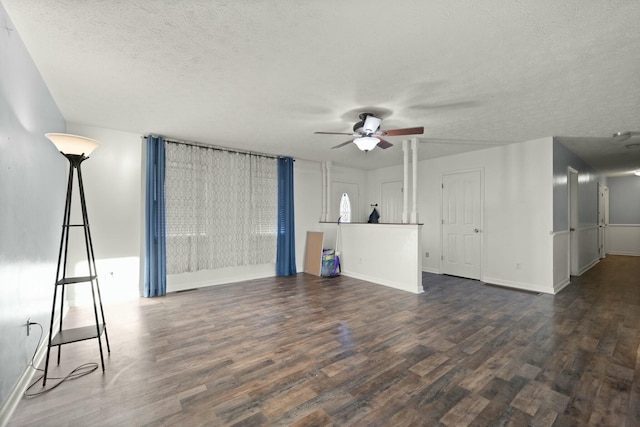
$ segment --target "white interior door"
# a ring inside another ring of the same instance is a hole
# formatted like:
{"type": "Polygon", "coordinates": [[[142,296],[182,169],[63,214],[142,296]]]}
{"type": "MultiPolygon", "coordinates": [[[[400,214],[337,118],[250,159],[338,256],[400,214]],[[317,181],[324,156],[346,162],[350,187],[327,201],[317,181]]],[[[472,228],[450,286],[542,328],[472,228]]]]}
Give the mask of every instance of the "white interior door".
{"type": "Polygon", "coordinates": [[[481,210],[482,202],[481,179],[481,171],[472,171],[468,172],[443,175],[442,188],[442,247],[441,272],[446,274],[475,279],[481,279],[481,210]]]}
{"type": "Polygon", "coordinates": [[[382,195],[381,199],[380,214],[380,222],[389,223],[402,223],[403,194],[402,181],[394,181],[392,182],[388,182],[382,183],[381,190],[382,195]]]}
{"type": "Polygon", "coordinates": [[[605,241],[606,237],[607,214],[606,216],[608,197],[608,188],[600,183],[598,189],[598,233],[599,239],[598,246],[599,258],[604,258],[606,254],[605,246],[606,247],[605,241]]]}

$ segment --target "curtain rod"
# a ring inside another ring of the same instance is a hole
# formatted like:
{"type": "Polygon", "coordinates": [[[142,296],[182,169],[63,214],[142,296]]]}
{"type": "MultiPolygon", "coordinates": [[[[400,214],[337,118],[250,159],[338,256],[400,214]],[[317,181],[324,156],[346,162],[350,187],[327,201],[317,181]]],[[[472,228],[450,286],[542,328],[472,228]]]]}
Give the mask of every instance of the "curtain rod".
{"type": "MultiPolygon", "coordinates": [[[[201,143],[189,141],[177,140],[163,137],[165,142],[184,145],[191,146],[208,149],[233,153],[243,154],[276,159],[280,158],[281,156],[274,155],[256,152],[244,150],[234,149],[222,147],[201,143]]],[[[142,137],[145,139],[149,136],[156,136],[154,135],[143,135],[142,137]]]]}

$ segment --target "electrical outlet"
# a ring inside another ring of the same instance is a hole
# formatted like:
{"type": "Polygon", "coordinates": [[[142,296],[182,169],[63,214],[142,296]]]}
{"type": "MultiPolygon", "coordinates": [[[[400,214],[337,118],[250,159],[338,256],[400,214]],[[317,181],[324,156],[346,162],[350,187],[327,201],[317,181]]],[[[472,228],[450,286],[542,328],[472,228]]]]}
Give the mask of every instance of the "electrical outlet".
{"type": "Polygon", "coordinates": [[[26,323],[27,331],[27,336],[31,335],[30,334],[30,330],[31,322],[30,318],[28,318],[26,323]]]}
{"type": "Polygon", "coordinates": [[[428,258],[429,256],[429,252],[425,252],[425,257],[428,258]]]}

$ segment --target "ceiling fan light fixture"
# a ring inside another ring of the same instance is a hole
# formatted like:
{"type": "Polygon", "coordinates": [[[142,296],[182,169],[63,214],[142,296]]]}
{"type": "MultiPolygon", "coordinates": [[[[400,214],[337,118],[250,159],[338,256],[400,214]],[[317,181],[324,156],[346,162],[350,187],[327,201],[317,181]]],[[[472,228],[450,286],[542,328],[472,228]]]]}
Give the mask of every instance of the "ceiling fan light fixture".
{"type": "Polygon", "coordinates": [[[363,132],[368,133],[373,133],[377,131],[380,126],[382,120],[372,115],[368,115],[365,120],[362,129],[363,132]]]}
{"type": "Polygon", "coordinates": [[[380,139],[373,137],[361,137],[353,140],[353,141],[361,151],[367,152],[371,150],[376,147],[376,146],[380,141],[380,139]]]}

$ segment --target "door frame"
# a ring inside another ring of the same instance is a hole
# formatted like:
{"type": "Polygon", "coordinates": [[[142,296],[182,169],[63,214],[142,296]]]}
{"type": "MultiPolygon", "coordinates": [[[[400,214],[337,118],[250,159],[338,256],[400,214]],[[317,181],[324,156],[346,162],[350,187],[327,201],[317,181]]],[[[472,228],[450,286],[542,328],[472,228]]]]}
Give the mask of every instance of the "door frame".
{"type": "Polygon", "coordinates": [[[479,237],[480,241],[478,254],[479,258],[480,271],[478,280],[483,282],[485,268],[484,263],[485,259],[484,254],[484,235],[486,227],[485,220],[485,178],[484,167],[476,168],[448,171],[442,172],[440,179],[440,216],[439,220],[440,226],[440,256],[438,268],[439,274],[443,274],[444,240],[444,211],[445,207],[444,202],[444,177],[447,175],[453,175],[474,172],[479,172],[480,176],[480,230],[479,237]]]}
{"type": "Polygon", "coordinates": [[[569,274],[575,276],[579,273],[578,242],[577,230],[579,219],[579,171],[567,165],[568,217],[568,230],[569,234],[568,255],[568,268],[569,274]]]}

